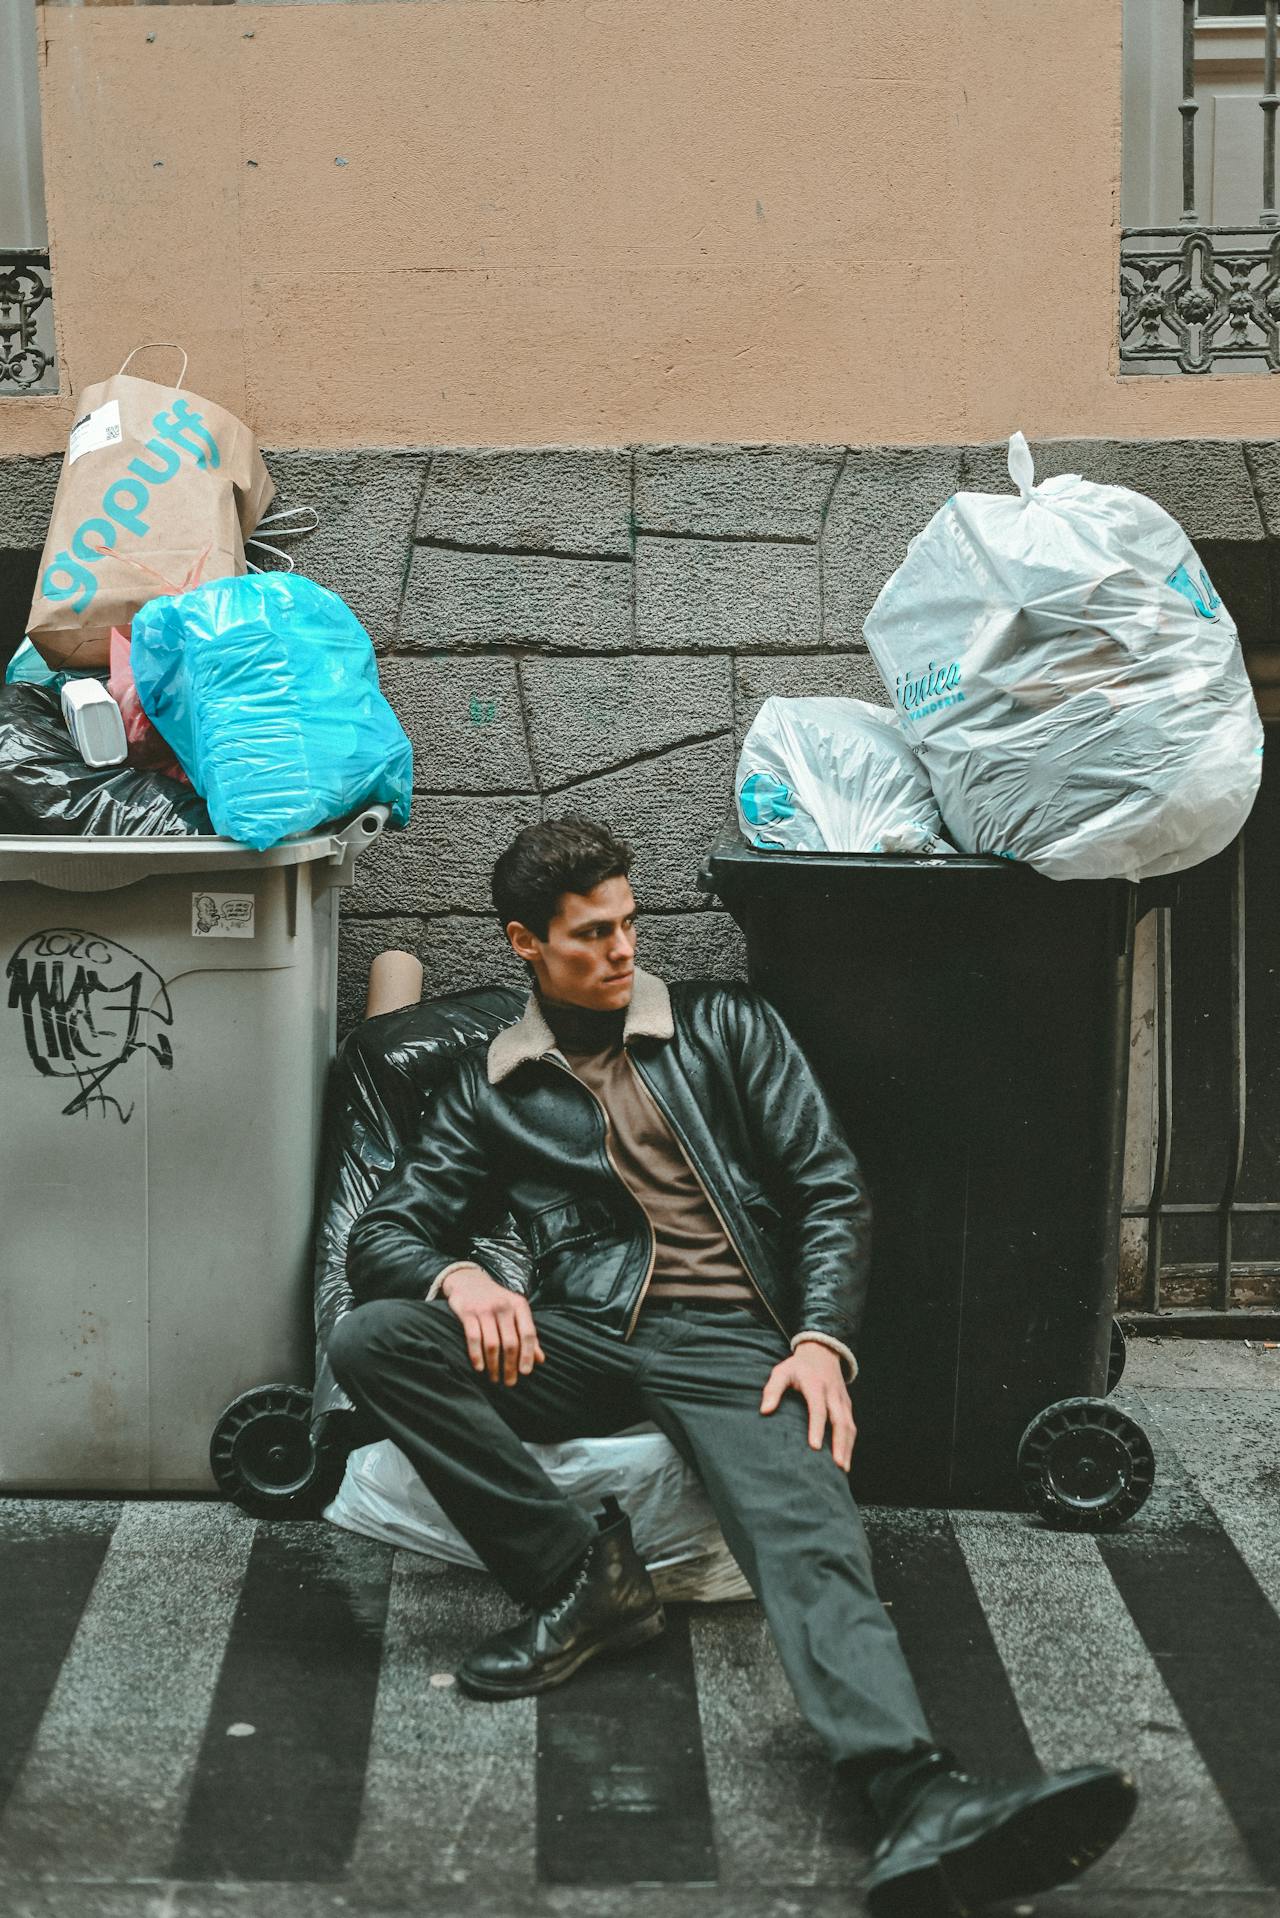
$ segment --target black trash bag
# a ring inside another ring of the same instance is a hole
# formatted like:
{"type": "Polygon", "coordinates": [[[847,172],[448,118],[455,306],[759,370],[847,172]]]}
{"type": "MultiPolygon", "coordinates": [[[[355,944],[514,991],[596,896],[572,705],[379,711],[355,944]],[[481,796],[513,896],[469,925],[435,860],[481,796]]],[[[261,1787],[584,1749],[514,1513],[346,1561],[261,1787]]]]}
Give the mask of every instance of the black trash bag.
{"type": "MultiPolygon", "coordinates": [[[[390,1173],[403,1146],[410,1142],[434,1093],[467,1049],[486,1046],[495,1034],[521,1017],[527,995],[516,989],[496,985],[443,996],[367,1020],[346,1038],[334,1063],[327,1091],[323,1155],[318,1197],[314,1297],[317,1342],[313,1421],[353,1409],[329,1367],[327,1349],[334,1327],[353,1304],[345,1270],[349,1233],[390,1173]]],[[[492,1276],[513,1290],[526,1291],[532,1267],[528,1250],[509,1213],[471,1243],[471,1252],[492,1276]]]]}
{"type": "Polygon", "coordinates": [[[19,835],[148,837],[213,835],[213,828],[204,802],[191,788],[166,775],[137,770],[128,765],[94,770],[84,763],[63,720],[59,694],[46,687],[17,683],[0,688],[0,832],[19,835]]]}

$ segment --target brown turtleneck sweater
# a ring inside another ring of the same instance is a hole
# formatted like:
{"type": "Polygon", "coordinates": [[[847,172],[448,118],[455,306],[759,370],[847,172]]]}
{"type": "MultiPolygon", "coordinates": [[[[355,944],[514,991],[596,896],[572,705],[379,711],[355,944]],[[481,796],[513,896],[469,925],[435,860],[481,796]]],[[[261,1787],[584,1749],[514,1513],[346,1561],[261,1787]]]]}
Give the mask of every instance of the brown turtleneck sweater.
{"type": "Polygon", "coordinates": [[[607,1116],[609,1150],[618,1172],[649,1219],[655,1235],[655,1263],[647,1297],[710,1297],[758,1304],[758,1297],[727,1237],[701,1183],[663,1115],[629,1059],[622,1041],[625,1011],[603,1012],[551,1002],[539,997],[539,1006],[570,1069],[599,1100],[607,1116]]]}

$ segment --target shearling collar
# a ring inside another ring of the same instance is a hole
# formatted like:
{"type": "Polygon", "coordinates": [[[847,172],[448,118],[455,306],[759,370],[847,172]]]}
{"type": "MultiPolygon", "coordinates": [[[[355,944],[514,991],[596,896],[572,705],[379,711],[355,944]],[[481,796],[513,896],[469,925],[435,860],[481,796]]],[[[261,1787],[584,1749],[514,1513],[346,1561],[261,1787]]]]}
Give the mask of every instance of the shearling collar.
{"type": "MultiPolygon", "coordinates": [[[[556,1048],[556,1040],[538,1004],[536,993],[530,993],[522,1018],[513,1025],[503,1029],[492,1039],[487,1052],[487,1076],[490,1084],[496,1085],[522,1064],[544,1056],[556,1048]]],[[[638,1038],[669,1040],[675,1036],[669,993],[663,980],[636,967],[632,997],[626,1011],[623,1032],[624,1045],[638,1038]]]]}

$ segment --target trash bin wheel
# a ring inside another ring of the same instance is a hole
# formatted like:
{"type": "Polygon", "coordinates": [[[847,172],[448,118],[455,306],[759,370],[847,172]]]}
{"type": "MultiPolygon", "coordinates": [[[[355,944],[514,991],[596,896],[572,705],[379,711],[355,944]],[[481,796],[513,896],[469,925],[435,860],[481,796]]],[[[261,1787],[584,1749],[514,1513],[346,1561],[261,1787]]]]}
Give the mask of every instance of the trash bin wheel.
{"type": "Polygon", "coordinates": [[[1108,1394],[1113,1391],[1124,1373],[1127,1355],[1127,1340],[1120,1322],[1113,1318],[1111,1326],[1106,1390],[1108,1394]]]}
{"type": "Polygon", "coordinates": [[[218,1420],[210,1443],[210,1465],[221,1493],[249,1515],[259,1518],[317,1517],[333,1491],[332,1470],[326,1447],[315,1444],[312,1433],[312,1396],[309,1390],[290,1384],[272,1384],[248,1390],[229,1405],[218,1420]]]}
{"type": "Polygon", "coordinates": [[[1154,1483],[1154,1456],[1143,1428],[1105,1399],[1083,1397],[1061,1400],[1039,1413],[1027,1426],[1018,1449],[1018,1471],[1025,1495],[1049,1525],[1064,1529],[1105,1530],[1119,1525],[1139,1511],[1154,1483]]]}

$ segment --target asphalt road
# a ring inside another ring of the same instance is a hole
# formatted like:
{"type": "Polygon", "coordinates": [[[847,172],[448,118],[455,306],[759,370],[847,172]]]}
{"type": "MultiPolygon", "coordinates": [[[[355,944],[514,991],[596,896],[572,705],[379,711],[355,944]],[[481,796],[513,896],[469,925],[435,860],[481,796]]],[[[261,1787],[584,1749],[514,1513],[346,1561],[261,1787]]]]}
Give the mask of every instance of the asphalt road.
{"type": "MultiPolygon", "coordinates": [[[[667,1636],[629,1659],[595,1666],[547,1699],[486,1706],[463,1699],[450,1676],[464,1648],[508,1614],[491,1581],[320,1524],[258,1525],[215,1502],[23,1500],[0,1499],[0,1907],[6,1918],[316,1918],[414,1911],[499,1918],[840,1918],[856,1912],[867,1835],[796,1710],[754,1603],[674,1607],[667,1636]]],[[[1280,1353],[1168,1341],[1134,1347],[1118,1399],[1145,1426],[1157,1450],[1157,1490],[1130,1526],[1104,1539],[1050,1532],[1021,1514],[868,1511],[880,1580],[938,1735],[973,1769],[1014,1772],[1104,1758],[1131,1766],[1143,1788],[1140,1814],[1124,1841],[1075,1887],[1013,1908],[1045,1918],[1247,1918],[1280,1912],[1280,1353]]]]}

